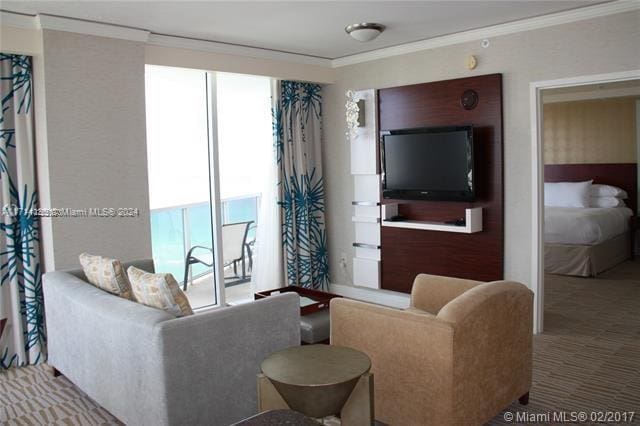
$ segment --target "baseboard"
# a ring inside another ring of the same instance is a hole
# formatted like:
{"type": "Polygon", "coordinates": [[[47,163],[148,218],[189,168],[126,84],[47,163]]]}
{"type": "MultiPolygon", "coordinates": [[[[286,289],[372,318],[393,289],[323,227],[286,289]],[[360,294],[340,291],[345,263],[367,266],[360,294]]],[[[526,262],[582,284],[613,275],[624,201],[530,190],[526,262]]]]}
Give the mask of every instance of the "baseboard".
{"type": "Polygon", "coordinates": [[[367,302],[379,304],[396,308],[407,308],[409,305],[410,298],[408,294],[385,290],[379,290],[349,285],[337,284],[330,284],[331,292],[347,297],[367,302]]]}

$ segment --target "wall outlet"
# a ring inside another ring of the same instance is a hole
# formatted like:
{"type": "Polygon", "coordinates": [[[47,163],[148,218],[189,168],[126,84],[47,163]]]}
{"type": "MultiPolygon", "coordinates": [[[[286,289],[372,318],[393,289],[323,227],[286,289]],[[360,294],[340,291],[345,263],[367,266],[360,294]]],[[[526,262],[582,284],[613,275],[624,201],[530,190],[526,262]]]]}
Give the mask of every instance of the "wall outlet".
{"type": "Polygon", "coordinates": [[[342,269],[346,269],[347,267],[347,257],[345,253],[343,251],[340,256],[340,266],[342,269]]]}

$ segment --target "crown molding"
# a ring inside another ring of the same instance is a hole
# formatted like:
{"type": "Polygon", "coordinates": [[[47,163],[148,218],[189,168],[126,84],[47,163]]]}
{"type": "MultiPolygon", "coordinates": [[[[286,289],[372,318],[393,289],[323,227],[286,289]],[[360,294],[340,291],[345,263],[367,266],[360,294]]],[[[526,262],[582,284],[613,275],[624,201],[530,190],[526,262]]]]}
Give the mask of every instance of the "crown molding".
{"type": "Polygon", "coordinates": [[[35,30],[45,29],[62,31],[141,42],[151,45],[192,50],[213,53],[233,55],[258,59],[297,63],[330,68],[332,63],[330,59],[301,54],[252,47],[233,44],[151,33],[150,31],[134,28],[77,19],[41,14],[35,16],[6,11],[0,11],[0,23],[7,26],[35,30]]]}
{"type": "Polygon", "coordinates": [[[151,33],[146,44],[158,46],[193,50],[211,53],[224,54],[255,58],[260,59],[290,62],[316,66],[331,67],[331,59],[323,58],[313,56],[280,51],[219,42],[181,37],[171,36],[151,33]]]}
{"type": "Polygon", "coordinates": [[[3,26],[13,27],[17,28],[35,30],[39,29],[38,23],[36,21],[35,16],[11,12],[0,10],[0,25],[3,26]]]}
{"type": "Polygon", "coordinates": [[[630,88],[605,89],[595,90],[587,90],[579,92],[567,93],[542,93],[542,100],[543,104],[547,104],[565,102],[608,99],[610,98],[633,97],[640,98],[640,87],[634,87],[630,88]]]}
{"type": "Polygon", "coordinates": [[[424,40],[347,56],[331,60],[331,66],[334,68],[357,64],[431,49],[494,37],[569,23],[626,12],[640,10],[640,0],[618,0],[612,2],[594,5],[515,21],[436,37],[424,40]]]}
{"type": "Polygon", "coordinates": [[[149,37],[150,31],[133,28],[95,22],[68,18],[61,17],[43,14],[38,14],[35,18],[38,24],[39,28],[44,29],[70,32],[134,41],[141,42],[146,42],[149,37]]]}
{"type": "Polygon", "coordinates": [[[535,17],[437,37],[429,39],[342,57],[334,60],[307,55],[191,38],[155,34],[146,30],[96,22],[41,14],[34,16],[0,10],[0,25],[34,30],[47,29],[143,42],[150,45],[248,57],[260,59],[288,62],[331,68],[335,68],[462,43],[558,25],[625,12],[640,10],[640,0],[617,0],[611,2],[535,17]]]}

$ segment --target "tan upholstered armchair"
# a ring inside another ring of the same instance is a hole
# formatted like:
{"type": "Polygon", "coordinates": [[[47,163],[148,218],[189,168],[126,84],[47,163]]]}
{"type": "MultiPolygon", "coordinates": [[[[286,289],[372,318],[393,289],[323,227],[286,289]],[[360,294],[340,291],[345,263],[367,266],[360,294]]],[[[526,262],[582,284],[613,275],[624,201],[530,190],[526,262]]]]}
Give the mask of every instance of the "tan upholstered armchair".
{"type": "Polygon", "coordinates": [[[401,310],[340,298],[331,300],[331,344],[352,347],[367,353],[371,357],[374,380],[376,419],[392,425],[464,425],[481,424],[489,420],[517,399],[526,404],[531,383],[532,365],[532,333],[533,293],[525,286],[517,282],[500,281],[487,283],[421,274],[415,278],[412,290],[410,309],[401,310]]]}

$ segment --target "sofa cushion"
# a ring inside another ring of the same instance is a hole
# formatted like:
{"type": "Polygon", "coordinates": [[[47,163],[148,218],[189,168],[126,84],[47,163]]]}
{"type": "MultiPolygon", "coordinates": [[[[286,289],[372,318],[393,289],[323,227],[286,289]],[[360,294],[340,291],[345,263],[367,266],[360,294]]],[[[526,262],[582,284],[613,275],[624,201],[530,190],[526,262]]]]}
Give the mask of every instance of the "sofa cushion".
{"type": "Polygon", "coordinates": [[[172,274],[166,273],[149,273],[132,266],[128,268],[127,273],[131,284],[133,295],[133,299],[139,303],[156,308],[161,309],[177,317],[180,317],[194,314],[187,298],[180,288],[172,274]]]}
{"type": "Polygon", "coordinates": [[[78,257],[88,282],[101,289],[124,298],[130,300],[132,295],[130,283],[120,261],[116,259],[112,259],[100,256],[91,255],[87,253],[83,253],[78,257]]]}

